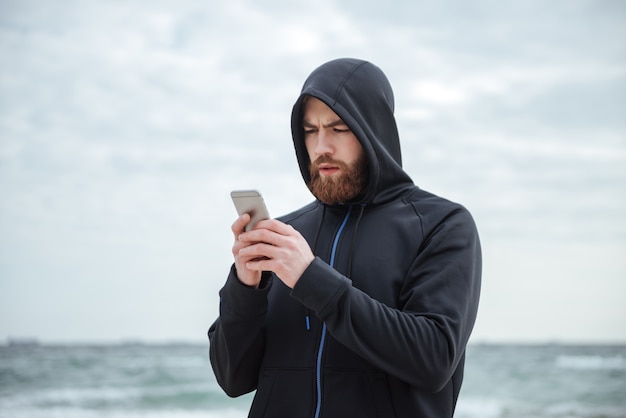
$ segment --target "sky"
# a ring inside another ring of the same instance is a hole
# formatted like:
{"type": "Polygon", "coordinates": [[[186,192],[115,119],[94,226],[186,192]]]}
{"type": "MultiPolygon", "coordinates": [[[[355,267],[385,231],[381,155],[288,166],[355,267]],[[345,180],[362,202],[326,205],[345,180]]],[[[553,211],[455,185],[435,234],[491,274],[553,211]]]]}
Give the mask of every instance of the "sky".
{"type": "Polygon", "coordinates": [[[235,0],[226,2],[143,0],[81,1],[0,0],[0,342],[32,338],[49,343],[206,341],[206,330],[218,315],[218,294],[232,262],[230,225],[237,216],[228,193],[234,189],[260,189],[272,216],[283,215],[311,201],[296,164],[290,132],[290,110],[308,73],[327,60],[345,56],[368,59],[384,70],[393,86],[405,168],[419,187],[465,205],[475,218],[482,241],[484,270],[481,302],[472,342],[625,343],[626,335],[626,3],[618,0],[571,0],[508,2],[491,0],[460,2],[323,0],[312,2],[235,0]]]}

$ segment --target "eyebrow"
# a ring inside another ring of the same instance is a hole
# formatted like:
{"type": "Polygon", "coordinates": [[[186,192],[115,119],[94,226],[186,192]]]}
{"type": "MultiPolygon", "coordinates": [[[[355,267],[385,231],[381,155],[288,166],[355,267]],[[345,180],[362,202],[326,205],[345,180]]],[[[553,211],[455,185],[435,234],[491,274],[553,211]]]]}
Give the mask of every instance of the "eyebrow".
{"type": "MultiPolygon", "coordinates": [[[[333,121],[325,125],[322,126],[325,128],[330,128],[343,125],[347,126],[347,125],[343,120],[339,118],[339,119],[333,121]]],[[[303,127],[315,128],[317,126],[312,123],[306,120],[303,120],[302,125],[303,123],[303,127]]]]}

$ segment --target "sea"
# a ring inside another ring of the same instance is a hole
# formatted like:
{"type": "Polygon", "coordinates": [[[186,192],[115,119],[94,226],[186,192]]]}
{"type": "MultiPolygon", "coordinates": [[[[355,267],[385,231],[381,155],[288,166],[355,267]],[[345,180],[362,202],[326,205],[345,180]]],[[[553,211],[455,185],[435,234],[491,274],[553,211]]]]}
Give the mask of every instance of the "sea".
{"type": "MultiPolygon", "coordinates": [[[[47,345],[34,343],[0,344],[0,418],[245,418],[253,395],[232,399],[226,396],[216,383],[208,358],[208,344],[187,344],[47,345]]],[[[626,346],[608,346],[471,344],[467,350],[466,372],[455,418],[541,418],[611,418],[626,417],[626,346]]]]}

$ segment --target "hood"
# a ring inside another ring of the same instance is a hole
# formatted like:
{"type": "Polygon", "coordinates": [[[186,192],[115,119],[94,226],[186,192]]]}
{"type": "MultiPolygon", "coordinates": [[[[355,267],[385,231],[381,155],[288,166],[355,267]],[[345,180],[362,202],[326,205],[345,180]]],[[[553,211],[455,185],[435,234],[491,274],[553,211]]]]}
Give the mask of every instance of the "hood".
{"type": "Polygon", "coordinates": [[[357,201],[345,203],[373,204],[382,203],[392,198],[404,187],[413,182],[403,169],[398,131],[394,115],[394,98],[391,86],[385,75],[378,67],[367,61],[349,58],[342,58],[325,63],[313,71],[305,82],[300,95],[293,107],[291,118],[292,136],[300,170],[304,180],[308,184],[310,177],[308,168],[310,162],[304,141],[304,130],[302,124],[304,98],[311,95],[322,101],[334,111],[350,128],[362,145],[368,162],[369,180],[365,194],[357,201]]]}

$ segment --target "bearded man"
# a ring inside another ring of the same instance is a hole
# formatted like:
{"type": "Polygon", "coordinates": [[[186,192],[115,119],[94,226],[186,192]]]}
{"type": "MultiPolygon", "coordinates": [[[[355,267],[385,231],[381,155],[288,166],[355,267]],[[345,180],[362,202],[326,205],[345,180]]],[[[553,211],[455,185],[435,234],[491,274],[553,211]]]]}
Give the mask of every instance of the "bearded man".
{"type": "Polygon", "coordinates": [[[251,217],[245,214],[232,223],[234,264],[220,293],[220,316],[209,329],[211,363],[219,384],[230,397],[257,390],[248,417],[327,418],[452,417],[461,386],[466,346],[477,315],[481,276],[481,256],[479,238],[472,217],[464,207],[418,188],[402,167],[399,136],[394,116],[394,96],[387,78],[378,67],[361,59],[337,59],[322,65],[310,74],[292,110],[292,137],[303,180],[317,200],[281,218],[259,222],[251,231],[243,232],[251,217]]]}

